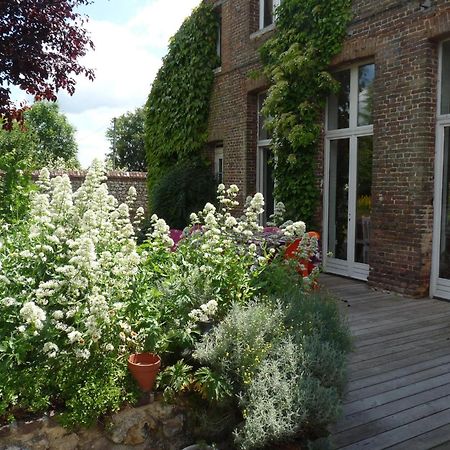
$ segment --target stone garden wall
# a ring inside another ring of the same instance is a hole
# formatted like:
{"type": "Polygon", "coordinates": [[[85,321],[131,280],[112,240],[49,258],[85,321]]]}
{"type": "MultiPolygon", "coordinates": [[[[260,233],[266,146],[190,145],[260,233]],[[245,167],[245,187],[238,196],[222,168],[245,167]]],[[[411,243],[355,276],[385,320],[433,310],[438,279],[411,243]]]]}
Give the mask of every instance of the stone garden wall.
{"type": "MultiPolygon", "coordinates": [[[[137,198],[133,209],[137,209],[139,207],[143,207],[145,211],[147,211],[148,205],[147,182],[147,172],[130,172],[112,171],[107,173],[107,184],[110,192],[120,203],[125,201],[128,191],[131,186],[135,187],[137,191],[137,198]]],[[[84,181],[86,175],[86,171],[51,171],[51,178],[66,173],[70,179],[74,190],[78,189],[84,181]]]]}
{"type": "Polygon", "coordinates": [[[129,407],[106,419],[103,425],[87,430],[69,431],[60,426],[53,417],[45,416],[39,419],[30,421],[21,421],[0,427],[0,450],[132,450],[180,450],[194,442],[187,431],[185,410],[177,406],[167,405],[161,399],[142,406],[133,408],[129,407]]]}

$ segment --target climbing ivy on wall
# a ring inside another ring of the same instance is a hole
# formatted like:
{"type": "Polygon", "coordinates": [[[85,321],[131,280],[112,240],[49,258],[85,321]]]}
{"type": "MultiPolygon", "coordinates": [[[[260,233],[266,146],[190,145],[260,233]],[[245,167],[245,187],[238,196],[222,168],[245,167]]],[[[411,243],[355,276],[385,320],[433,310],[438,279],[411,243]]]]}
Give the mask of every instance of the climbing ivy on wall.
{"type": "Polygon", "coordinates": [[[323,122],[323,115],[327,96],[340,87],[329,72],[328,67],[333,57],[340,52],[351,15],[351,0],[283,0],[277,11],[277,25],[275,35],[262,46],[261,53],[265,74],[272,83],[263,111],[266,116],[272,118],[267,127],[274,133],[273,146],[277,159],[275,167],[275,176],[277,183],[275,193],[276,199],[285,202],[288,216],[301,218],[311,225],[317,209],[319,194],[317,179],[317,157],[323,122]]]}
{"type": "Polygon", "coordinates": [[[168,53],[153,83],[146,106],[145,133],[149,185],[150,191],[160,177],[178,163],[200,153],[206,142],[209,104],[214,78],[213,69],[218,66],[218,57],[216,52],[217,18],[211,6],[202,3],[182,25],[170,41],[168,53]]]}

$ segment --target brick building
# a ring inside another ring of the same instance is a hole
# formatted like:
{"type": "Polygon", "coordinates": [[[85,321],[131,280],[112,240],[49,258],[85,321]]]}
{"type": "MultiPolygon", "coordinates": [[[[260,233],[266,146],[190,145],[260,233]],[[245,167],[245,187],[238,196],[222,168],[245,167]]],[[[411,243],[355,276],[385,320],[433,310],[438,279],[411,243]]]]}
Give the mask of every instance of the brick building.
{"type": "MultiPolygon", "coordinates": [[[[429,294],[450,299],[450,40],[450,3],[446,0],[353,0],[353,17],[342,52],[333,60],[332,69],[342,85],[341,93],[328,101],[319,160],[322,196],[322,230],[324,255],[331,251],[334,256],[325,258],[325,271],[368,281],[370,285],[420,297],[429,294]]],[[[268,87],[266,79],[253,79],[250,74],[260,66],[257,48],[275,31],[272,6],[277,0],[204,0],[214,5],[221,18],[220,44],[221,67],[217,69],[209,122],[210,151],[214,157],[217,174],[227,183],[237,183],[245,196],[261,190],[269,200],[269,210],[273,204],[270,159],[270,136],[265,132],[259,110],[268,87]]]]}

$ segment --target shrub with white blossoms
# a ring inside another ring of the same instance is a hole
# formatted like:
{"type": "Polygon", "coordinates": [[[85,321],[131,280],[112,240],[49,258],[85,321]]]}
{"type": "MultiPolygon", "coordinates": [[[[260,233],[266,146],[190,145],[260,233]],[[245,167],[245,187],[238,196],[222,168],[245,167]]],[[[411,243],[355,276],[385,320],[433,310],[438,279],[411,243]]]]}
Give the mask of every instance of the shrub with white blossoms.
{"type": "MultiPolygon", "coordinates": [[[[109,195],[102,163],[94,162],[82,186],[74,193],[68,176],[64,175],[50,180],[48,170],[42,170],[39,181],[40,189],[32,195],[29,217],[25,222],[0,234],[0,318],[0,376],[22,370],[26,373],[32,361],[36,369],[44,366],[56,377],[63,361],[65,368],[88,364],[91,368],[104,363],[106,354],[110,354],[112,368],[115,360],[130,353],[127,345],[133,344],[132,328],[120,326],[125,317],[126,303],[132,294],[134,281],[139,269],[140,261],[127,204],[119,204],[113,196],[109,195]]],[[[2,382],[3,386],[0,390],[0,400],[6,396],[7,383],[2,382]]],[[[135,191],[131,190],[131,197],[135,196],[135,191]]]]}

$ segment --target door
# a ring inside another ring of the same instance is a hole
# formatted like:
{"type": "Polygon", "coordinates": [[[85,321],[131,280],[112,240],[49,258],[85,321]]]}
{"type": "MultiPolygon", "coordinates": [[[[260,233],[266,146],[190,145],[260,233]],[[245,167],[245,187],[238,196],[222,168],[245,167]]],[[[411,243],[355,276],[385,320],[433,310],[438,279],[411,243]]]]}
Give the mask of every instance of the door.
{"type": "Polygon", "coordinates": [[[369,272],[369,257],[371,220],[373,135],[353,136],[345,138],[329,140],[326,148],[328,175],[328,192],[326,206],[326,252],[325,265],[326,271],[359,279],[366,280],[369,272]]]}
{"type": "Polygon", "coordinates": [[[334,74],[335,79],[340,83],[340,89],[328,99],[325,148],[323,247],[325,271],[363,280],[367,280],[369,271],[372,200],[373,113],[373,88],[375,77],[375,65],[371,62],[350,67],[334,74]]]}

